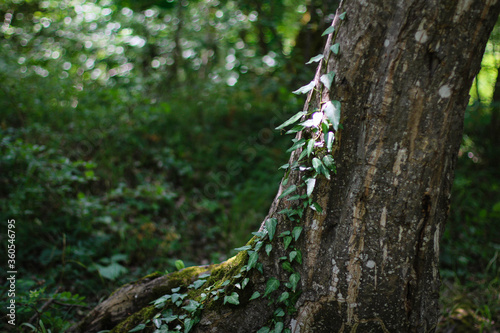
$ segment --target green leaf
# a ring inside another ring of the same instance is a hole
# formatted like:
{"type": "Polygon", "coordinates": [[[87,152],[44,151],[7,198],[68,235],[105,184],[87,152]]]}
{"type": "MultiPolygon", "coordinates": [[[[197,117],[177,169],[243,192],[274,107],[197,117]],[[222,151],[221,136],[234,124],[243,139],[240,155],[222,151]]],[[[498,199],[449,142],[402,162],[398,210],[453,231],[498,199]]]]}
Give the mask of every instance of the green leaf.
{"type": "Polygon", "coordinates": [[[221,288],[222,287],[226,286],[230,284],[230,280],[226,280],[221,284],[221,288]]]}
{"type": "MultiPolygon", "coordinates": [[[[268,295],[273,292],[279,288],[280,284],[279,280],[273,277],[271,277],[267,282],[265,290],[264,297],[268,295]]],[[[296,274],[295,272],[294,274],[296,274]]]]}
{"type": "Polygon", "coordinates": [[[297,285],[300,279],[300,275],[297,273],[293,273],[292,275],[291,273],[289,280],[291,284],[292,288],[291,288],[293,292],[295,292],[297,287],[297,285]]]}
{"type": "Polygon", "coordinates": [[[288,130],[285,134],[293,134],[298,132],[302,130],[304,127],[300,125],[297,125],[292,128],[293,129],[288,130]]]}
{"type": "Polygon", "coordinates": [[[278,170],[281,169],[285,169],[285,170],[289,168],[289,164],[287,164],[289,163],[285,164],[281,166],[280,166],[278,170]]]}
{"type": "Polygon", "coordinates": [[[328,152],[331,152],[334,140],[334,133],[330,131],[330,132],[327,133],[326,141],[327,143],[327,148],[328,152]]]}
{"type": "Polygon", "coordinates": [[[323,36],[333,33],[335,31],[335,27],[333,26],[328,27],[324,32],[323,32],[321,36],[323,36]]]}
{"type": "Polygon", "coordinates": [[[333,171],[335,168],[335,163],[333,157],[330,155],[325,155],[323,158],[323,163],[328,169],[333,171]]]}
{"type": "Polygon", "coordinates": [[[281,233],[280,234],[278,237],[282,237],[290,235],[292,233],[288,230],[286,231],[285,231],[281,233]]]}
{"type": "Polygon", "coordinates": [[[313,167],[318,174],[321,174],[322,172],[323,164],[319,158],[315,157],[314,159],[313,157],[312,163],[313,167]]]}
{"type": "Polygon", "coordinates": [[[140,324],[138,325],[132,329],[127,332],[136,332],[141,331],[147,326],[144,324],[140,324]]]}
{"type": "Polygon", "coordinates": [[[239,303],[239,295],[235,292],[234,291],[231,295],[227,296],[224,297],[224,304],[228,303],[236,305],[240,304],[239,303]]]}
{"type": "Polygon", "coordinates": [[[187,317],[184,321],[184,333],[188,333],[191,330],[195,323],[195,319],[187,317]]]}
{"type": "Polygon", "coordinates": [[[313,57],[307,62],[306,63],[306,64],[310,64],[314,62],[317,62],[324,58],[324,55],[322,54],[318,54],[318,55],[313,57]]]}
{"type": "Polygon", "coordinates": [[[193,300],[189,300],[189,304],[185,306],[182,307],[182,309],[186,310],[186,311],[191,313],[195,311],[200,307],[200,303],[197,303],[199,302],[193,300]]]}
{"type": "Polygon", "coordinates": [[[245,280],[244,278],[241,284],[242,289],[244,289],[247,285],[249,281],[249,278],[245,278],[245,280]]]}
{"type": "Polygon", "coordinates": [[[181,269],[185,268],[185,265],[183,261],[181,260],[176,260],[175,262],[175,266],[177,270],[181,270],[181,269]]]}
{"type": "Polygon", "coordinates": [[[277,198],[280,199],[290,194],[296,190],[297,188],[297,186],[295,185],[291,185],[291,186],[284,190],[280,196],[277,198]]]}
{"type": "Polygon", "coordinates": [[[173,293],[178,293],[176,292],[180,291],[181,287],[176,287],[178,288],[172,288],[171,291],[173,293]]]}
{"type": "Polygon", "coordinates": [[[342,20],[344,20],[346,15],[346,12],[345,12],[341,14],[340,13],[339,18],[342,20]]]}
{"type": "Polygon", "coordinates": [[[196,280],[193,284],[195,289],[197,289],[201,287],[207,280],[196,280]]]}
{"type": "Polygon", "coordinates": [[[265,251],[267,254],[269,256],[272,249],[272,244],[266,244],[265,251]]]}
{"type": "Polygon", "coordinates": [[[315,140],[314,139],[310,139],[308,140],[307,149],[307,156],[309,157],[310,155],[313,151],[315,143],[315,140]]]}
{"type": "Polygon", "coordinates": [[[257,291],[255,291],[252,295],[249,300],[252,300],[257,298],[260,297],[260,293],[257,291]]]}
{"type": "Polygon", "coordinates": [[[335,74],[335,72],[330,72],[330,73],[322,75],[320,78],[320,82],[322,82],[329,91],[331,89],[331,85],[333,81],[335,74]]]}
{"type": "Polygon", "coordinates": [[[305,139],[301,139],[299,140],[292,145],[292,147],[287,150],[287,152],[291,152],[296,150],[301,147],[305,145],[306,141],[305,139]]]}
{"type": "Polygon", "coordinates": [[[311,196],[315,186],[316,180],[315,178],[310,178],[306,180],[307,190],[307,196],[309,197],[311,196]]]}
{"type": "Polygon", "coordinates": [[[341,44],[337,43],[333,45],[330,48],[330,49],[336,56],[339,53],[340,45],[341,44]]]}
{"type": "Polygon", "coordinates": [[[263,327],[256,332],[258,333],[269,333],[270,331],[269,327],[265,327],[267,326],[263,327]]]}
{"type": "Polygon", "coordinates": [[[316,202],[315,202],[310,206],[309,206],[312,210],[316,211],[321,214],[323,211],[322,207],[316,202]]]}
{"type": "Polygon", "coordinates": [[[312,90],[315,86],[315,82],[313,79],[309,84],[305,85],[294,91],[291,93],[298,94],[306,94],[312,90]]]}
{"type": "MultiPolygon", "coordinates": [[[[270,240],[272,240],[274,236],[276,229],[277,224],[277,220],[275,218],[271,218],[266,220],[265,225],[269,235],[270,240]]],[[[295,186],[294,184],[293,186],[295,186]]]]}
{"type": "Polygon", "coordinates": [[[252,246],[248,245],[243,246],[238,248],[236,248],[233,250],[240,252],[238,251],[243,251],[248,250],[252,248],[252,246]]]}
{"type": "Polygon", "coordinates": [[[284,327],[284,326],[283,322],[276,322],[274,330],[274,333],[281,333],[284,327]]]}
{"type": "Polygon", "coordinates": [[[294,271],[292,267],[290,262],[286,261],[285,260],[282,264],[283,269],[291,273],[294,273],[294,271]]]}
{"type": "Polygon", "coordinates": [[[287,249],[290,244],[292,240],[292,237],[291,236],[287,236],[285,237],[284,238],[284,244],[285,250],[287,249]]]}
{"type": "Polygon", "coordinates": [[[332,120],[330,120],[332,124],[335,131],[337,131],[339,126],[340,119],[341,113],[341,104],[339,101],[335,101],[335,99],[332,103],[334,107],[334,112],[332,120]]]}
{"type": "Polygon", "coordinates": [[[296,122],[305,115],[307,114],[307,111],[300,111],[289,119],[279,126],[274,129],[278,130],[281,129],[292,124],[296,122]]]}
{"type": "Polygon", "coordinates": [[[254,252],[250,254],[247,266],[247,271],[250,271],[256,264],[258,260],[258,252],[254,251],[256,252],[254,252]]]}
{"type": "Polygon", "coordinates": [[[297,254],[296,258],[298,259],[296,259],[299,264],[302,264],[302,254],[300,250],[296,249],[297,254]]]}
{"type": "Polygon", "coordinates": [[[297,255],[297,251],[291,251],[289,254],[289,261],[292,262],[293,262],[293,261],[297,255]]]}
{"type": "Polygon", "coordinates": [[[274,316],[277,317],[281,317],[285,316],[285,311],[281,308],[279,308],[274,311],[274,316]]]}
{"type": "Polygon", "coordinates": [[[299,237],[303,229],[303,227],[297,226],[292,230],[292,234],[296,242],[299,237]]]}

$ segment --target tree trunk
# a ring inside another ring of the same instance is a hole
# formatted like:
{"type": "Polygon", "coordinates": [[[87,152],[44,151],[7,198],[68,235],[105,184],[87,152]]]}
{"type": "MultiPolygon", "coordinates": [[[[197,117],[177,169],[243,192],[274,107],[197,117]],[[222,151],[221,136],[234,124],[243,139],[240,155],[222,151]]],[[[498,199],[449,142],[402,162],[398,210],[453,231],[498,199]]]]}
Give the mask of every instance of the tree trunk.
{"type": "MultiPolygon", "coordinates": [[[[316,73],[316,88],[308,97],[305,110],[322,109],[320,104],[331,99],[342,102],[342,129],[337,132],[332,153],[336,161],[337,174],[329,180],[318,176],[312,197],[322,208],[323,213],[308,208],[298,221],[303,228],[301,236],[291,246],[302,252],[302,265],[292,262],[294,271],[299,273],[301,294],[292,305],[284,306],[278,300],[291,276],[283,267],[283,256],[289,256],[290,248],[285,250],[284,237],[274,237],[270,256],[260,249],[258,257],[263,273],[255,269],[245,273],[248,257],[245,251],[225,264],[208,268],[213,273],[207,284],[227,279],[232,283],[224,287],[226,296],[235,290],[239,295],[239,305],[225,304],[208,297],[198,323],[194,328],[194,332],[255,332],[264,326],[278,325],[278,319],[292,332],[434,332],[439,314],[438,300],[439,288],[439,242],[446,220],[455,164],[462,133],[463,117],[472,80],[478,71],[486,42],[500,11],[500,2],[482,0],[383,1],[347,0],[341,4],[340,13],[347,13],[336,37],[341,49],[338,55],[331,54],[332,34],[328,40],[323,58],[316,73]],[[263,295],[271,277],[281,281],[279,289],[270,295],[274,303],[263,297],[248,301],[255,290],[263,295]],[[319,81],[320,75],[334,71],[336,75],[330,92],[319,81]],[[243,291],[235,287],[241,269],[250,280],[243,291]],[[284,317],[277,316],[275,311],[279,306],[286,309],[284,317]]],[[[286,185],[282,184],[268,216],[278,220],[276,235],[293,229],[298,224],[279,211],[297,208],[297,201],[290,201],[280,195],[290,186],[302,184],[304,171],[290,172],[286,185]]],[[[150,307],[129,318],[112,331],[126,331],[158,312],[150,307]]],[[[142,304],[100,325],[92,326],[96,330],[111,327],[134,311],[141,309],[142,304]]],[[[301,153],[300,149],[291,154],[290,166],[296,161],[301,153]]],[[[311,137],[311,133],[302,130],[296,139],[311,137]]],[[[92,331],[81,325],[77,330],[88,332],[92,331]]],[[[194,281],[199,272],[189,277],[194,281]]],[[[248,243],[254,247],[258,239],[248,243]]],[[[101,312],[114,310],[104,307],[101,312]]]]}

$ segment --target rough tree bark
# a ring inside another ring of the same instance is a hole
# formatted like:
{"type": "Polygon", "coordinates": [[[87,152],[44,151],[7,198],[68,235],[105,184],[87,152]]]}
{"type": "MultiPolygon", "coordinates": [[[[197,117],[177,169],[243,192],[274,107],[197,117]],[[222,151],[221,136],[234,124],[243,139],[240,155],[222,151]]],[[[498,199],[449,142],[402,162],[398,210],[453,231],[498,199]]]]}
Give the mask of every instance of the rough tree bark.
{"type": "MultiPolygon", "coordinates": [[[[297,312],[285,315],[284,324],[293,332],[433,332],[438,318],[439,268],[439,242],[446,219],[457,153],[461,139],[464,110],[468,102],[471,83],[478,70],[486,42],[500,11],[500,3],[494,0],[426,0],[386,1],[344,0],[339,12],[348,12],[336,39],[340,44],[340,54],[331,57],[326,67],[322,60],[316,74],[317,89],[308,98],[306,109],[316,108],[323,97],[342,101],[342,130],[337,135],[333,152],[338,172],[332,179],[318,178],[312,197],[325,209],[322,214],[309,209],[302,218],[303,233],[296,245],[302,251],[303,263],[294,268],[300,273],[301,294],[295,305],[297,312]],[[331,91],[320,88],[319,75],[333,71],[337,73],[331,91]]],[[[239,261],[248,260],[245,251],[222,265],[193,269],[182,279],[182,272],[139,282],[139,290],[132,285],[120,290],[93,312],[75,331],[90,332],[113,327],[123,319],[127,319],[112,331],[128,331],[153,313],[143,309],[148,302],[160,296],[158,289],[143,287],[148,284],[176,286],[194,279],[203,271],[210,271],[216,279],[226,279],[239,272],[239,261]],[[138,310],[142,315],[130,316],[138,310]]],[[[287,282],[289,274],[279,266],[279,258],[285,254],[282,239],[274,238],[272,255],[260,254],[258,259],[263,265],[263,275],[252,269],[247,289],[240,294],[240,305],[206,305],[194,332],[255,332],[271,320],[275,308],[262,298],[247,301],[254,290],[263,292],[269,275],[287,282]]],[[[277,198],[283,190],[282,185],[268,215],[279,220],[276,234],[294,227],[290,221],[277,212],[293,205],[292,201],[277,198]]],[[[301,183],[301,173],[291,172],[287,186],[301,183]]],[[[292,154],[290,164],[297,160],[300,150],[292,154]]],[[[324,55],[330,52],[330,37],[324,55]]]]}

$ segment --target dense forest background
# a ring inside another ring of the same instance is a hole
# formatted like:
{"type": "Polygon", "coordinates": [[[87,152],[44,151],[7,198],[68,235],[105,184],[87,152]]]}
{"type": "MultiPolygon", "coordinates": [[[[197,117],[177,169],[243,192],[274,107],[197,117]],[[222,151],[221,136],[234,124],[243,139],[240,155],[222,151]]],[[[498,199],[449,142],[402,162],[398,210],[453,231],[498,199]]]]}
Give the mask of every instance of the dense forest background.
{"type": "MultiPolygon", "coordinates": [[[[120,285],[157,271],[170,272],[189,265],[217,263],[236,253],[233,248],[244,244],[266,215],[282,175],[278,168],[287,161],[289,138],[273,129],[303,107],[303,98],[290,92],[311,80],[316,65],[304,63],[320,52],[325,39],[319,36],[332,19],[338,1],[300,0],[146,0],[7,0],[0,2],[0,202],[2,257],[1,309],[6,309],[8,284],[5,280],[8,219],[16,219],[17,322],[25,331],[62,332],[120,285]]],[[[482,68],[472,87],[458,163],[447,230],[441,245],[442,313],[440,332],[500,332],[500,85],[500,25],[496,26],[483,59],[482,68]]],[[[12,329],[3,314],[0,329],[12,329]]]]}

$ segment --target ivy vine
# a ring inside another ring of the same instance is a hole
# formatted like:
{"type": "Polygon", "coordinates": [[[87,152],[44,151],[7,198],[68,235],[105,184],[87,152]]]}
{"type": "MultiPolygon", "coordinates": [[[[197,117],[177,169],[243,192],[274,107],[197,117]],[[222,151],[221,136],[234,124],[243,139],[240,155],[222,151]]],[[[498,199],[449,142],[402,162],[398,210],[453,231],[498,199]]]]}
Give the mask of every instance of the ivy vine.
{"type": "MultiPolygon", "coordinates": [[[[276,235],[278,220],[274,218],[266,219],[264,231],[254,232],[254,242],[234,250],[247,252],[248,261],[231,280],[217,281],[204,288],[196,300],[188,298],[189,292],[201,288],[207,284],[210,274],[201,275],[195,282],[188,286],[186,292],[180,294],[181,288],[173,288],[170,293],[159,298],[151,303],[160,310],[153,318],[133,328],[128,332],[140,332],[153,322],[155,333],[183,332],[188,333],[201,318],[201,312],[208,301],[221,301],[225,304],[240,305],[238,290],[242,290],[249,284],[249,278],[245,275],[254,268],[263,274],[263,268],[258,259],[262,248],[269,257],[273,249],[273,241],[280,239],[287,254],[279,258],[283,270],[289,273],[287,280],[283,281],[275,277],[270,277],[267,281],[263,294],[256,290],[250,297],[249,301],[265,297],[271,305],[278,305],[268,325],[263,327],[256,333],[290,333],[290,329],[284,327],[284,318],[286,314],[293,315],[296,311],[295,304],[301,293],[299,287],[300,275],[294,268],[294,264],[302,265],[302,252],[295,246],[302,233],[301,219],[308,208],[322,214],[322,208],[312,197],[318,176],[323,176],[330,181],[332,174],[336,174],[335,162],[331,154],[336,132],[343,127],[340,123],[341,103],[326,97],[319,102],[320,108],[298,112],[275,129],[280,130],[291,127],[285,134],[294,134],[303,130],[306,137],[292,139],[293,145],[286,151],[292,153],[301,149],[299,157],[292,165],[286,164],[279,168],[285,170],[283,186],[287,185],[289,175],[293,171],[303,172],[302,183],[298,185],[293,184],[284,189],[278,199],[286,198],[295,204],[289,208],[284,209],[278,212],[296,225],[291,229],[276,235]],[[300,187],[305,187],[305,194],[296,194],[300,187]],[[283,285],[282,291],[279,295],[275,294],[283,285]],[[178,311],[173,310],[170,305],[174,305],[178,311]]],[[[333,24],[323,32],[322,36],[332,35],[332,45],[326,53],[312,57],[306,64],[318,62],[326,68],[331,54],[338,55],[340,51],[339,43],[334,43],[341,23],[345,18],[345,12],[336,16],[333,24]],[[335,26],[337,18],[341,21],[335,26]]],[[[319,83],[316,79],[292,92],[296,94],[307,94],[314,90],[322,96],[323,87],[330,91],[336,72],[329,72],[319,76],[319,83]]]]}

